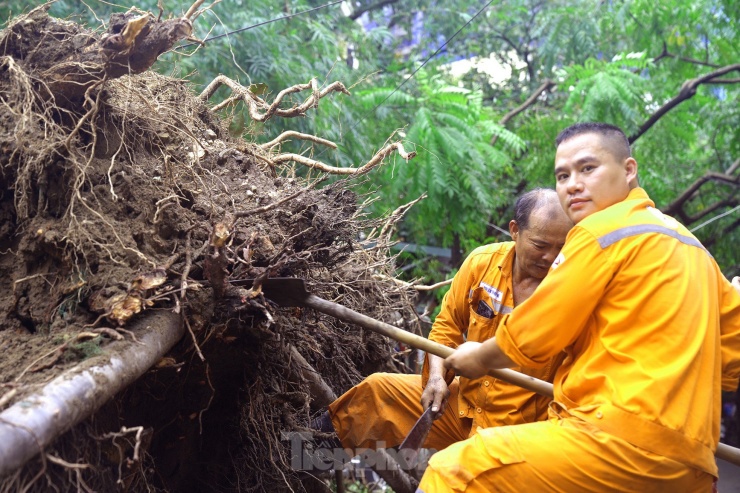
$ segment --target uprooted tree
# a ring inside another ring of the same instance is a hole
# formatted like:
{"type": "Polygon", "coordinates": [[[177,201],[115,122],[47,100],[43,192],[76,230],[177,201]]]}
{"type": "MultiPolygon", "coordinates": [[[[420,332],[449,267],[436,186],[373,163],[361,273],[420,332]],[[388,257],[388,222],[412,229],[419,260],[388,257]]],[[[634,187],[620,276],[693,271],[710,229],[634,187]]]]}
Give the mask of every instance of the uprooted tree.
{"type": "Polygon", "coordinates": [[[159,55],[192,33],[189,17],[166,20],[135,10],[113,16],[105,33],[96,33],[74,23],[50,18],[44,5],[13,21],[0,33],[0,246],[0,419],[1,491],[185,491],[300,490],[312,481],[291,468],[288,444],[280,433],[305,430],[311,415],[363,375],[382,369],[403,370],[387,339],[305,309],[279,309],[261,294],[260,281],[268,277],[303,277],[313,292],[389,323],[419,331],[408,284],[395,282],[388,250],[392,226],[402,215],[394,213],[384,223],[367,220],[349,181],[370,171],[393,153],[411,159],[399,142],[389,143],[363,165],[338,169],[315,158],[280,152],[281,142],[293,138],[332,148],[333,142],[292,131],[264,144],[232,138],[218,110],[241,100],[255,121],[301,116],[335,93],[350,94],[338,81],[321,88],[315,80],[280,91],[270,102],[221,75],[198,97],[185,82],[148,71],[159,55]],[[222,84],[232,91],[221,104],[208,103],[222,84]],[[347,179],[322,184],[328,173],[349,175],[347,179]],[[235,284],[239,279],[256,279],[251,288],[235,284]]]}

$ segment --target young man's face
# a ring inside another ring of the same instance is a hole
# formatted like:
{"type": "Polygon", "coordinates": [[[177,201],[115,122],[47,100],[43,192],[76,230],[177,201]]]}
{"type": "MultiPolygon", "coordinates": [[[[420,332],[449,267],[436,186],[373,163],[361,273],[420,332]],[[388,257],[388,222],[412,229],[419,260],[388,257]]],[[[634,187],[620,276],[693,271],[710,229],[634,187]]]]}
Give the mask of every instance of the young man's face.
{"type": "Polygon", "coordinates": [[[636,178],[637,164],[633,158],[629,157],[621,159],[611,147],[608,139],[593,133],[586,133],[572,138],[560,144],[557,148],[555,162],[556,189],[561,204],[568,217],[576,224],[590,215],[625,199],[630,191],[630,182],[636,178]]]}

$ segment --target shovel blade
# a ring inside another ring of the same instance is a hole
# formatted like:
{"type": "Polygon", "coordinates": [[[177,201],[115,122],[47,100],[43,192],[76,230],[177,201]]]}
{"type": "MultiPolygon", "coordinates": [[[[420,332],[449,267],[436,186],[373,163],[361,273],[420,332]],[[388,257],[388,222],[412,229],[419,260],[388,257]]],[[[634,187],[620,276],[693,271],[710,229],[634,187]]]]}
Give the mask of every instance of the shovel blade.
{"type": "Polygon", "coordinates": [[[399,447],[400,454],[403,459],[405,469],[413,469],[417,467],[419,450],[425,441],[430,431],[433,424],[434,417],[431,406],[424,411],[424,412],[414,425],[407,436],[399,447]]]}
{"type": "MultiPolygon", "coordinates": [[[[262,291],[265,297],[280,306],[286,307],[305,306],[305,302],[310,295],[306,288],[304,280],[297,278],[267,278],[262,283],[262,291]]],[[[254,283],[255,279],[243,279],[232,283],[241,286],[252,287],[254,283]]]]}

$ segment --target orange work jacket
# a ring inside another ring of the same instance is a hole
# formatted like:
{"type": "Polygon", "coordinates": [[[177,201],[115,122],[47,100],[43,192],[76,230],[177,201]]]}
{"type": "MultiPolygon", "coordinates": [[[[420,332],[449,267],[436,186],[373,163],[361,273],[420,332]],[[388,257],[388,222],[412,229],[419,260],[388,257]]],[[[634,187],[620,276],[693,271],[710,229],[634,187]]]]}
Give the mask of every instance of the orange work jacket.
{"type": "MultiPolygon", "coordinates": [[[[473,251],[464,262],[454,278],[450,289],[443,299],[441,310],[432,327],[429,339],[449,347],[457,347],[466,340],[481,342],[493,338],[503,317],[512,312],[514,305],[512,277],[515,253],[514,241],[481,246],[473,251]]],[[[489,376],[472,380],[461,377],[458,396],[459,418],[473,418],[472,432],[478,427],[488,427],[526,423],[546,419],[550,399],[489,376]]],[[[513,368],[516,370],[542,380],[552,381],[556,367],[562,362],[563,354],[550,357],[545,365],[538,368],[513,368]]],[[[422,381],[425,386],[428,378],[428,367],[425,363],[422,381]]],[[[450,372],[445,376],[449,383],[455,373],[450,372]]]]}
{"type": "Polygon", "coordinates": [[[518,365],[547,366],[552,356],[565,349],[568,356],[555,375],[555,400],[567,407],[569,413],[642,449],[717,475],[717,468],[713,454],[719,438],[720,424],[721,388],[735,390],[740,372],[740,296],[724,277],[714,259],[686,228],[658,211],[644,190],[637,187],[621,202],[585,218],[570,231],[560,256],[533,295],[510,314],[496,333],[499,347],[518,365]]]}

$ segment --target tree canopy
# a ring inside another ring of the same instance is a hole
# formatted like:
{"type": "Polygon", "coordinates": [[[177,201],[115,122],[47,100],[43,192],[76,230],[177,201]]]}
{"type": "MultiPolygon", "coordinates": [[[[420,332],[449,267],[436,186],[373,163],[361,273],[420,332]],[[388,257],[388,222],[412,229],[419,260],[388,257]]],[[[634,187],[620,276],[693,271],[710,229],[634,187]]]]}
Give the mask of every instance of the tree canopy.
{"type": "MultiPolygon", "coordinates": [[[[365,186],[381,196],[371,207],[375,214],[384,214],[425,194],[426,198],[410,209],[398,232],[406,241],[453,248],[453,263],[476,244],[506,237],[498,229],[508,223],[514,198],[519,192],[537,186],[553,187],[554,138],[561,129],[577,121],[603,121],[621,126],[630,138],[641,172],[641,182],[659,207],[687,225],[711,251],[727,275],[740,274],[740,193],[740,52],[737,23],[740,4],[731,0],[664,1],[508,0],[497,2],[417,0],[358,0],[327,5],[315,0],[294,0],[283,2],[233,0],[206,6],[195,23],[195,36],[202,40],[250,26],[259,26],[206,42],[183,47],[162,56],[157,69],[182,75],[197,72],[190,80],[203,86],[221,72],[258,91],[274,95],[287,86],[317,78],[322,85],[340,79],[354,95],[325,98],[318,110],[298,123],[299,129],[337,143],[336,151],[305,140],[282,144],[286,151],[312,155],[337,166],[358,165],[393,133],[419,154],[415,161],[392,163],[370,175],[365,186]]],[[[108,3],[59,0],[50,11],[57,16],[78,15],[91,25],[102,24],[111,12],[122,10],[108,3]]],[[[242,103],[233,106],[233,130],[264,142],[283,131],[280,120],[265,125],[264,135],[257,134],[242,103]]],[[[34,6],[35,2],[7,1],[0,9],[4,18],[34,6]]],[[[179,15],[191,5],[161,0],[165,15],[179,15]]],[[[135,6],[159,14],[157,1],[147,0],[135,6]]]]}

